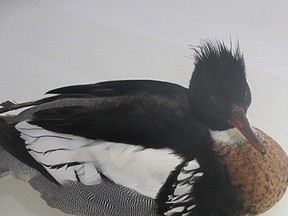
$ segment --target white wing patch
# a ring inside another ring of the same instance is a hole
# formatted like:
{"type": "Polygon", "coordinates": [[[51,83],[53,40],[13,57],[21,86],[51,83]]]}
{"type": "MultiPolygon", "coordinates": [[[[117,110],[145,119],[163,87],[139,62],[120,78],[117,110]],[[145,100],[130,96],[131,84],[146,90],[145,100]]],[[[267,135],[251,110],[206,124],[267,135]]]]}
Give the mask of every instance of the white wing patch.
{"type": "Polygon", "coordinates": [[[177,177],[177,181],[172,185],[173,190],[173,194],[170,194],[166,203],[168,205],[168,209],[169,210],[164,213],[165,216],[180,215],[185,216],[190,214],[191,210],[197,206],[196,202],[192,196],[192,193],[194,185],[203,175],[203,173],[199,171],[200,166],[197,160],[195,159],[186,163],[184,167],[183,166],[177,177]]]}
{"type": "Polygon", "coordinates": [[[63,183],[68,180],[76,181],[78,180],[87,185],[96,184],[101,181],[101,177],[100,172],[116,183],[135,190],[149,197],[155,198],[159,190],[166,180],[169,175],[182,160],[179,156],[175,155],[171,149],[160,149],[162,150],[148,148],[144,149],[142,146],[138,146],[119,143],[108,142],[101,140],[93,140],[77,136],[66,134],[52,132],[28,123],[24,121],[17,124],[16,128],[21,134],[21,138],[25,140],[26,147],[32,157],[38,162],[43,165],[46,169],[59,183],[63,183]]]}

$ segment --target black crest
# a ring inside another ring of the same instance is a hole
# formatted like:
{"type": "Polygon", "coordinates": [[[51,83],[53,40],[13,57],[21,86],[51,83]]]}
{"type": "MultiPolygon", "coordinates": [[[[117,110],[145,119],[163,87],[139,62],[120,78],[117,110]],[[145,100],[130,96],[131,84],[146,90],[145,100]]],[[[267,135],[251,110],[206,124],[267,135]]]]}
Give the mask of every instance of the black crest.
{"type": "Polygon", "coordinates": [[[244,92],[238,92],[246,89],[241,88],[246,85],[245,67],[244,58],[240,50],[238,44],[235,49],[226,47],[225,44],[219,41],[214,42],[208,41],[210,42],[202,42],[201,46],[193,48],[195,52],[194,59],[195,57],[195,67],[190,84],[190,88],[193,88],[196,84],[195,83],[200,81],[204,88],[210,89],[214,92],[222,91],[221,93],[230,94],[226,96],[229,96],[234,98],[244,94],[244,92]]]}
{"type": "MultiPolygon", "coordinates": [[[[208,41],[200,43],[202,44],[197,47],[193,47],[194,52],[195,68],[191,79],[189,88],[192,95],[192,103],[195,104],[195,108],[208,117],[209,113],[213,113],[217,116],[223,119],[230,115],[231,106],[236,105],[243,106],[247,111],[247,109],[251,102],[251,95],[249,87],[246,81],[245,65],[243,56],[237,43],[234,48],[231,44],[229,49],[222,41],[208,41]]],[[[217,121],[220,122],[219,118],[217,121]]]]}

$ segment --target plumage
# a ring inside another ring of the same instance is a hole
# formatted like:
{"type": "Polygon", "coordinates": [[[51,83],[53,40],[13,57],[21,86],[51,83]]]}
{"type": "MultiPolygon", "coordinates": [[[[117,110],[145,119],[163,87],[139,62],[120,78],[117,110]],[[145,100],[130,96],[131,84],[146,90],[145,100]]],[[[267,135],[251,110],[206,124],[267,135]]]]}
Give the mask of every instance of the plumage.
{"type": "Polygon", "coordinates": [[[237,142],[245,142],[246,140],[243,134],[241,134],[241,132],[235,128],[230,128],[232,129],[229,129],[221,131],[214,130],[210,130],[210,134],[212,138],[215,142],[222,142],[228,145],[231,145],[237,142]]]}
{"type": "MultiPolygon", "coordinates": [[[[46,98],[21,104],[14,104],[10,102],[2,103],[1,112],[27,107],[19,115],[3,118],[0,123],[0,143],[3,148],[3,158],[11,160],[11,154],[18,165],[22,161],[25,170],[32,166],[34,171],[27,178],[32,186],[41,192],[49,204],[66,212],[79,215],[150,215],[229,216],[246,215],[251,213],[249,208],[244,207],[242,192],[232,179],[231,172],[220,153],[215,150],[215,143],[223,143],[227,146],[232,146],[236,143],[246,146],[249,141],[261,156],[268,151],[253,132],[245,115],[251,102],[251,93],[246,80],[244,59],[237,46],[235,51],[226,47],[222,42],[207,42],[195,49],[195,69],[188,89],[172,83],[148,80],[133,80],[113,81],[84,85],[69,86],[48,91],[46,98]],[[135,210],[124,201],[133,199],[142,203],[135,204],[135,210]],[[61,193],[77,198],[67,201],[61,193]],[[44,182],[46,188],[39,187],[40,182],[44,182]],[[77,205],[78,198],[83,207],[77,205]],[[93,205],[105,210],[94,209],[93,205]],[[144,209],[143,213],[139,214],[140,209],[144,209]]],[[[4,166],[3,174],[14,168],[4,166]]]]}
{"type": "Polygon", "coordinates": [[[143,149],[143,146],[130,145],[119,143],[109,142],[101,140],[93,140],[73,135],[57,133],[46,130],[34,125],[31,125],[26,122],[21,122],[15,126],[21,133],[21,138],[25,140],[26,148],[34,159],[45,167],[45,168],[58,182],[63,183],[68,180],[75,181],[79,180],[82,184],[91,185],[101,182],[101,177],[97,170],[101,170],[101,173],[116,183],[130,188],[150,197],[155,198],[161,186],[165,181],[172,169],[181,163],[182,159],[176,155],[170,149],[157,150],[150,148],[143,149]],[[164,166],[154,166],[162,162],[164,166]],[[141,170],[138,169],[144,164],[141,170]]]}

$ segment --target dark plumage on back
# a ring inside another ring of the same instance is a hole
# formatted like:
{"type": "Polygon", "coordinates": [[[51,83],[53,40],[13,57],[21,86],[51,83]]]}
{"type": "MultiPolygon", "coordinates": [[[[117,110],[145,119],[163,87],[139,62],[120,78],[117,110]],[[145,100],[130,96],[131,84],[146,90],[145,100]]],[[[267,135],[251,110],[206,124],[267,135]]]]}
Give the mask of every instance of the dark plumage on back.
{"type": "Polygon", "coordinates": [[[141,145],[144,147],[161,148],[165,145],[173,149],[178,153],[186,155],[186,157],[193,158],[198,151],[202,146],[190,144],[192,139],[195,142],[204,142],[203,149],[212,145],[206,129],[201,123],[197,122],[191,110],[187,96],[188,92],[186,88],[175,84],[164,82],[148,80],[125,80],[123,81],[115,81],[105,82],[88,85],[71,86],[53,90],[47,93],[59,94],[56,98],[55,102],[56,106],[48,109],[42,108],[33,114],[33,118],[28,122],[54,132],[72,134],[85,137],[91,139],[101,139],[118,143],[125,143],[141,145]],[[68,100],[70,105],[57,107],[57,99],[68,100]],[[84,103],[83,98],[88,98],[84,103]]]}

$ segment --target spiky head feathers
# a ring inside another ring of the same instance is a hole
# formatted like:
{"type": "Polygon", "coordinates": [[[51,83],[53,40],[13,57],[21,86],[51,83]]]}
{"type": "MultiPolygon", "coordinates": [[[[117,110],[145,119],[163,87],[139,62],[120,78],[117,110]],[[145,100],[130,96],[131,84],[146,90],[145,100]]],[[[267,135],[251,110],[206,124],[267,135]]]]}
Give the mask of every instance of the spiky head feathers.
{"type": "Polygon", "coordinates": [[[209,41],[207,42],[202,42],[199,47],[193,47],[195,63],[195,68],[191,79],[189,88],[191,93],[193,106],[206,116],[212,114],[224,118],[228,116],[233,105],[241,105],[247,110],[251,102],[251,96],[249,87],[246,81],[244,57],[240,51],[238,44],[233,50],[233,47],[229,48],[226,47],[223,42],[217,41],[213,42],[209,41]]]}

